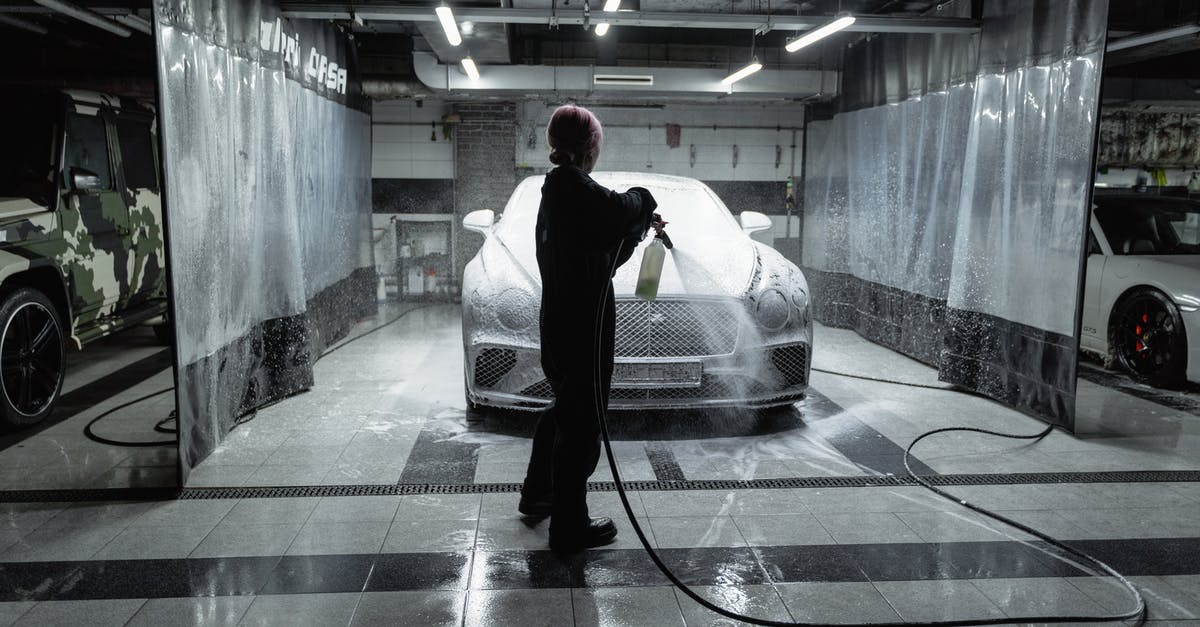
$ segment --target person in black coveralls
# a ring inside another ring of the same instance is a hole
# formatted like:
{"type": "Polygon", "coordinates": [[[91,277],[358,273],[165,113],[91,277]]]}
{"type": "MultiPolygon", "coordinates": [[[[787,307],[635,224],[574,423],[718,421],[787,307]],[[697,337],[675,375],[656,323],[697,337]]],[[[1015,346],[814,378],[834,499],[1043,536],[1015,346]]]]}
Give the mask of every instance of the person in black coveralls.
{"type": "Polygon", "coordinates": [[[651,226],[657,204],[648,190],[636,186],[623,194],[604,188],[588,176],[598,159],[602,135],[601,123],[585,108],[568,105],[555,110],[547,128],[551,162],[558,166],[546,175],[536,227],[536,253],[542,284],[540,327],[542,368],[554,392],[554,402],[538,419],[531,456],[518,508],[525,515],[550,517],[550,546],[554,551],[569,552],[612,543],[618,533],[610,518],[590,518],[586,502],[586,482],[595,469],[600,455],[599,411],[607,406],[614,359],[615,307],[611,280],[616,267],[626,262],[651,226]]]}

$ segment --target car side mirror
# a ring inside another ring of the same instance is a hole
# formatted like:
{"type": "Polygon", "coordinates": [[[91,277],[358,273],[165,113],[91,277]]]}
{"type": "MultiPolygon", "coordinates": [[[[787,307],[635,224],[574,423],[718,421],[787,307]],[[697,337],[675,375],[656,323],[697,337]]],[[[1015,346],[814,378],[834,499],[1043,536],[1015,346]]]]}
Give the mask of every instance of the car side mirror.
{"type": "Polygon", "coordinates": [[[83,193],[88,193],[102,189],[103,184],[98,174],[84,168],[76,167],[69,168],[69,177],[72,192],[83,193]]]}
{"type": "Polygon", "coordinates": [[[739,215],[739,219],[743,232],[749,234],[770,229],[772,225],[772,219],[763,213],[752,211],[744,211],[739,215]]]}
{"type": "Polygon", "coordinates": [[[495,223],[495,212],[489,209],[483,209],[471,212],[466,215],[463,220],[463,226],[468,230],[477,232],[487,236],[490,234],[495,223]]]}

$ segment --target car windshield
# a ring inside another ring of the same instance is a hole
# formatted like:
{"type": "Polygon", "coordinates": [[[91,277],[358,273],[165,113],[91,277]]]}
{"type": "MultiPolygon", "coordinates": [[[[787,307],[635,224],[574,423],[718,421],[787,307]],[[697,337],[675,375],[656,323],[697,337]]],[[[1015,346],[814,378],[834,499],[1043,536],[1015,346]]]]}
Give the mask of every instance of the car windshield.
{"type": "Polygon", "coordinates": [[[1121,199],[1097,201],[1096,217],[1115,255],[1200,255],[1200,203],[1177,199],[1157,198],[1121,199]]]}
{"type": "Polygon", "coordinates": [[[0,135],[3,139],[3,148],[0,152],[0,199],[28,199],[45,206],[49,205],[53,194],[54,142],[54,126],[48,113],[47,103],[40,100],[35,102],[16,98],[0,104],[0,135]]]}
{"type": "MultiPolygon", "coordinates": [[[[676,241],[727,236],[741,233],[740,228],[726,207],[716,199],[707,189],[688,186],[664,184],[644,184],[654,197],[658,205],[657,212],[671,225],[666,229],[676,241]]],[[[506,241],[513,242],[528,240],[527,244],[532,246],[540,195],[540,185],[527,185],[520,190],[520,195],[506,210],[496,232],[506,241]]],[[[622,191],[633,185],[616,184],[609,180],[599,180],[601,184],[622,191]]]]}

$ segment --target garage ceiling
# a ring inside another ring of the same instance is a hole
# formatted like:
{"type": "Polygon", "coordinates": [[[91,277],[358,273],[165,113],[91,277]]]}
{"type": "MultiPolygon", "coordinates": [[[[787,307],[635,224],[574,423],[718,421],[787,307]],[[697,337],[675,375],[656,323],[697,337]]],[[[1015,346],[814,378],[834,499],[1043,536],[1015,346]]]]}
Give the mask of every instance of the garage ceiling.
{"type": "MultiPolygon", "coordinates": [[[[729,71],[749,59],[753,38],[755,53],[770,72],[840,71],[843,47],[874,32],[948,25],[937,13],[939,2],[925,0],[625,0],[609,34],[601,39],[581,26],[585,0],[507,0],[451,2],[463,30],[464,45],[452,48],[433,17],[432,2],[289,0],[282,4],[291,15],[332,18],[354,33],[359,42],[363,74],[377,86],[388,86],[395,96],[419,96],[429,91],[415,81],[414,54],[427,53],[448,68],[469,53],[480,65],[591,66],[729,71]],[[794,33],[840,12],[850,12],[861,18],[855,26],[797,54],[783,53],[782,46],[794,33]]],[[[31,84],[51,75],[110,83],[108,89],[153,78],[153,63],[146,53],[151,39],[139,31],[124,39],[29,1],[7,2],[0,11],[0,50],[29,61],[0,78],[0,84],[31,84]]],[[[1196,82],[1200,77],[1200,35],[1176,37],[1111,53],[1106,57],[1106,75],[1196,82]]],[[[1194,0],[1113,0],[1110,11],[1110,40],[1200,22],[1200,4],[1194,0]]],[[[150,1],[78,0],[74,3],[110,18],[133,13],[149,18],[150,1]]],[[[589,0],[590,23],[602,15],[603,0],[589,0]]],[[[973,8],[977,16],[987,0],[974,0],[973,8]]],[[[971,20],[956,23],[970,29],[971,20]]]]}

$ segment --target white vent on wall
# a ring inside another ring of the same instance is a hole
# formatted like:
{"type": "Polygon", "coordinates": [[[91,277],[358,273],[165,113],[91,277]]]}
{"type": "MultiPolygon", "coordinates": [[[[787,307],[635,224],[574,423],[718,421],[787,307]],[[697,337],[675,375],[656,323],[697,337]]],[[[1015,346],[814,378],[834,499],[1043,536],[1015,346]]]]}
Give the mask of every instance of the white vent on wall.
{"type": "Polygon", "coordinates": [[[595,85],[643,86],[651,86],[655,83],[653,75],[629,75],[607,74],[594,74],[593,81],[595,85]]]}

